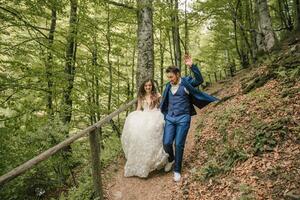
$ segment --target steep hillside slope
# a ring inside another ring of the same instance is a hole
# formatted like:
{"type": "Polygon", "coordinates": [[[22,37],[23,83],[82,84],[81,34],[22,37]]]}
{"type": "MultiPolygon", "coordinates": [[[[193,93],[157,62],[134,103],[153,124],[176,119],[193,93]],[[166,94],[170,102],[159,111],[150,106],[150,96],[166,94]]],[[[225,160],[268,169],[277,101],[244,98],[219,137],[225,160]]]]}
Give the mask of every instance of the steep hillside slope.
{"type": "Polygon", "coordinates": [[[223,99],[218,103],[210,105],[198,113],[197,126],[195,132],[195,147],[184,164],[188,170],[187,174],[181,185],[181,190],[174,190],[172,199],[223,199],[300,199],[300,83],[299,79],[300,69],[300,48],[299,39],[287,40],[283,45],[282,50],[275,52],[264,60],[257,66],[241,71],[234,77],[214,86],[209,92],[214,93],[223,99]]]}

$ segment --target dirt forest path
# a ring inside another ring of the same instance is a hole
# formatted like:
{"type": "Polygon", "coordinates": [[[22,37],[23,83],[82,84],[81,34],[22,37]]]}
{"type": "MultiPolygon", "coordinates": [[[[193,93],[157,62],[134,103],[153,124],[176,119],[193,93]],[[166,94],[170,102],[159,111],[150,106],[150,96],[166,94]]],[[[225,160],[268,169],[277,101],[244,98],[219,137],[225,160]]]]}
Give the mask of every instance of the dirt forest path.
{"type": "Polygon", "coordinates": [[[185,162],[188,158],[194,146],[194,136],[196,125],[197,117],[200,117],[196,115],[195,117],[192,117],[191,126],[188,135],[187,139],[184,153],[183,166],[182,179],[178,184],[173,181],[173,172],[166,173],[162,170],[151,173],[147,179],[143,179],[134,177],[127,178],[123,176],[124,172],[124,168],[125,160],[123,159],[118,163],[120,163],[115,174],[107,185],[107,199],[110,200],[166,200],[177,199],[171,196],[174,190],[179,190],[181,185],[184,180],[185,174],[189,169],[187,167],[185,162]]]}

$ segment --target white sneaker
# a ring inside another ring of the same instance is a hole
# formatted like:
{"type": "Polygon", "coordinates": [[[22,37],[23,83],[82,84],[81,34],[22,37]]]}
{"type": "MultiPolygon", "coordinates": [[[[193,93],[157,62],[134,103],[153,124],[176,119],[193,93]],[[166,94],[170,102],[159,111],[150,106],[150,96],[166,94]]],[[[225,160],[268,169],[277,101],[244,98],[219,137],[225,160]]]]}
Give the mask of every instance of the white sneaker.
{"type": "Polygon", "coordinates": [[[174,180],[175,182],[179,182],[181,178],[181,174],[177,172],[174,172],[174,180]]]}
{"type": "Polygon", "coordinates": [[[165,172],[169,172],[172,168],[173,165],[175,161],[174,160],[171,162],[169,162],[165,165],[164,170],[165,172]]]}

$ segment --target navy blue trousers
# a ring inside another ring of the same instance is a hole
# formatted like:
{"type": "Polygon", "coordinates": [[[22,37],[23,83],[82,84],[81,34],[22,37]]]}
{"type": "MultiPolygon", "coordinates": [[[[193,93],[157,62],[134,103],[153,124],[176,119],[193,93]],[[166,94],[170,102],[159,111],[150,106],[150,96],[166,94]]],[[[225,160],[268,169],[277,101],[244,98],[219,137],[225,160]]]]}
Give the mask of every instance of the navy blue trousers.
{"type": "Polygon", "coordinates": [[[187,114],[183,114],[185,115],[173,116],[169,116],[168,114],[165,118],[165,123],[163,139],[163,144],[165,152],[169,154],[169,162],[171,162],[175,159],[175,163],[174,172],[180,173],[181,171],[182,165],[182,161],[184,150],[185,143],[187,134],[190,127],[191,116],[187,114]],[[174,139],[175,141],[175,157],[173,147],[174,139]]]}

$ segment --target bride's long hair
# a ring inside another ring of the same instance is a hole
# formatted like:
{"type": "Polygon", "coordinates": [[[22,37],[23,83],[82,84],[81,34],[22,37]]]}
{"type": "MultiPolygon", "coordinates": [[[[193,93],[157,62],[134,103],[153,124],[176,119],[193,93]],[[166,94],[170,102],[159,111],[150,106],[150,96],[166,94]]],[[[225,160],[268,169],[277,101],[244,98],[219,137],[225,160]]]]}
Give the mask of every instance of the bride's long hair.
{"type": "Polygon", "coordinates": [[[143,101],[141,100],[145,100],[146,92],[144,88],[146,83],[149,82],[151,82],[152,87],[151,94],[150,98],[151,98],[150,108],[152,109],[158,106],[159,104],[160,98],[158,97],[157,90],[155,86],[154,80],[152,79],[146,79],[141,85],[138,92],[138,100],[143,101]]]}

